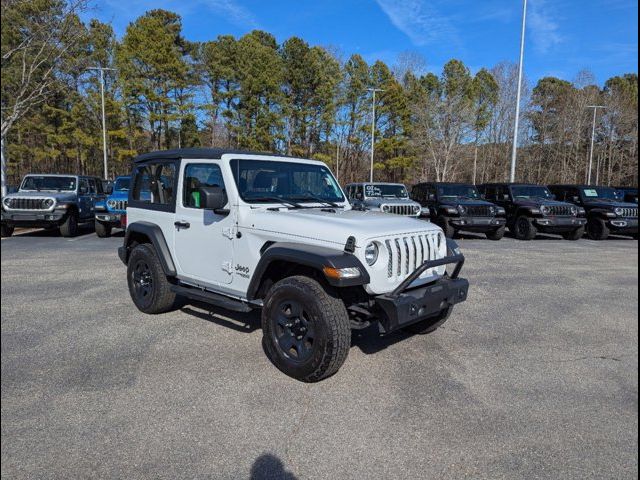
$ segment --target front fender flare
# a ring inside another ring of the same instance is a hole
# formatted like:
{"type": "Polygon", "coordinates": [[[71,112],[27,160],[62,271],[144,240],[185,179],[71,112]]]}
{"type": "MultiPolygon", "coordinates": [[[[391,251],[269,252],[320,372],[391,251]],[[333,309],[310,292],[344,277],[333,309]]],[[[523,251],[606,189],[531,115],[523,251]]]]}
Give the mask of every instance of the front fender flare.
{"type": "Polygon", "coordinates": [[[317,246],[284,242],[271,244],[263,253],[256,267],[248,288],[247,295],[248,300],[255,300],[264,275],[270,265],[276,261],[281,261],[306,266],[322,272],[324,267],[329,267],[337,269],[355,267],[359,269],[362,274],[357,278],[336,280],[325,277],[333,287],[344,287],[364,285],[370,282],[369,274],[358,258],[351,254],[340,250],[317,246]]]}
{"type": "Polygon", "coordinates": [[[124,240],[123,251],[120,255],[124,262],[127,263],[130,252],[130,246],[136,234],[140,234],[148,238],[151,242],[157,254],[166,276],[177,276],[177,271],[165,238],[161,229],[158,225],[149,222],[139,221],[129,224],[127,227],[124,240]]]}

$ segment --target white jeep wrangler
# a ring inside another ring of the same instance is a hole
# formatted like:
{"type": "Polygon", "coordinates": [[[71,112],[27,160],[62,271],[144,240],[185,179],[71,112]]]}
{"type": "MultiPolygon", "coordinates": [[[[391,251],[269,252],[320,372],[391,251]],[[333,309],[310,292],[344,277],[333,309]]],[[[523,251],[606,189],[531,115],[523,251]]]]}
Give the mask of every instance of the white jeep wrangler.
{"type": "Polygon", "coordinates": [[[211,149],[186,149],[145,154],[135,159],[127,209],[128,223],[123,245],[118,254],[127,267],[128,287],[135,306],[143,312],[152,314],[170,311],[179,296],[238,311],[262,308],[263,343],[270,360],[287,375],[308,382],[318,381],[335,373],[346,359],[351,344],[351,328],[362,329],[376,322],[382,334],[402,328],[415,333],[429,333],[446,321],[454,305],[467,299],[468,282],[458,276],[465,260],[454,242],[446,239],[440,227],[412,218],[352,210],[335,178],[323,162],[263,154],[211,149]],[[456,265],[448,275],[445,269],[448,264],[456,265]]]}

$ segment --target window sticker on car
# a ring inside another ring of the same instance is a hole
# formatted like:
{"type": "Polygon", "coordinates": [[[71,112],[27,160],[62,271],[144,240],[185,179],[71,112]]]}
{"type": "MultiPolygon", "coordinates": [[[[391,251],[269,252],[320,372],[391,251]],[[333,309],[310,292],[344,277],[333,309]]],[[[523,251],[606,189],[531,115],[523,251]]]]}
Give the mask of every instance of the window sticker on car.
{"type": "Polygon", "coordinates": [[[590,197],[598,197],[598,195],[597,190],[593,189],[585,189],[584,192],[585,196],[590,197]]]}
{"type": "Polygon", "coordinates": [[[381,190],[379,187],[372,185],[366,185],[366,196],[381,196],[381,190]]]}

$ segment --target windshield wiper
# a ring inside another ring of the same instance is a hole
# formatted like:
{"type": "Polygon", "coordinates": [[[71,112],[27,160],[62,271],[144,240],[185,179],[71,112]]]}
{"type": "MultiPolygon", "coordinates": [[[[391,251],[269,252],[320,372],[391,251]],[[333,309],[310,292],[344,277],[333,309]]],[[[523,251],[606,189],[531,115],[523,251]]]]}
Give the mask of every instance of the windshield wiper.
{"type": "Polygon", "coordinates": [[[290,205],[297,209],[306,208],[294,201],[279,197],[275,196],[264,196],[262,197],[250,197],[246,200],[250,201],[267,202],[281,203],[290,205]]]}
{"type": "MultiPolygon", "coordinates": [[[[340,207],[337,203],[323,199],[309,192],[306,192],[304,196],[297,197],[293,197],[303,200],[314,200],[318,202],[319,203],[323,203],[333,208],[338,208],[340,207]]],[[[312,207],[307,207],[310,208],[314,208],[312,207]]]]}

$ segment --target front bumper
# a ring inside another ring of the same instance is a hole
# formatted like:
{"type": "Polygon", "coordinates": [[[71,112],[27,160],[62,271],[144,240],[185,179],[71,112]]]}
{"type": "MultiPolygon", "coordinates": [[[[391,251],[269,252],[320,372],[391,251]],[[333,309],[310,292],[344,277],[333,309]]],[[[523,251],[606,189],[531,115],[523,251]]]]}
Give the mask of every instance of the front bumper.
{"type": "Polygon", "coordinates": [[[56,209],[52,211],[32,212],[1,211],[1,222],[7,225],[19,227],[45,227],[58,225],[63,222],[66,216],[66,210],[60,210],[56,209]]]}
{"type": "Polygon", "coordinates": [[[561,232],[570,231],[585,226],[587,222],[587,218],[577,217],[543,217],[541,218],[535,218],[534,222],[539,230],[543,232],[561,232]]]}
{"type": "Polygon", "coordinates": [[[638,233],[638,218],[616,218],[618,219],[613,219],[608,222],[608,226],[611,231],[615,233],[626,234],[633,235],[638,233]]]}
{"type": "Polygon", "coordinates": [[[415,271],[395,290],[389,294],[379,295],[373,300],[382,312],[380,316],[380,328],[383,333],[389,333],[438,314],[467,299],[469,284],[466,279],[457,277],[464,263],[464,256],[457,254],[443,259],[426,262],[415,271]],[[426,286],[411,289],[407,288],[426,270],[434,267],[453,263],[457,265],[450,277],[446,276],[426,286]]]}
{"type": "Polygon", "coordinates": [[[449,220],[450,225],[460,230],[475,231],[486,231],[493,230],[506,225],[506,218],[502,217],[456,217],[449,220]]]}
{"type": "Polygon", "coordinates": [[[95,219],[99,222],[122,228],[126,228],[126,213],[99,212],[95,213],[95,219]]]}

